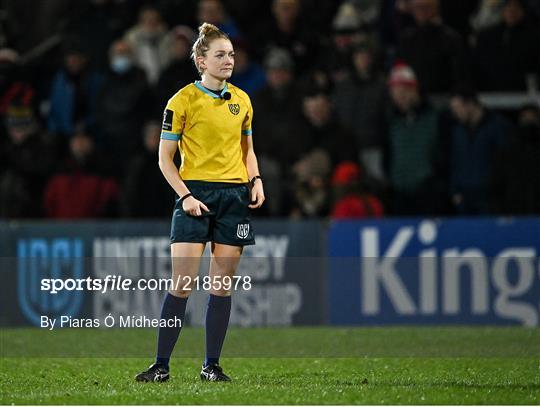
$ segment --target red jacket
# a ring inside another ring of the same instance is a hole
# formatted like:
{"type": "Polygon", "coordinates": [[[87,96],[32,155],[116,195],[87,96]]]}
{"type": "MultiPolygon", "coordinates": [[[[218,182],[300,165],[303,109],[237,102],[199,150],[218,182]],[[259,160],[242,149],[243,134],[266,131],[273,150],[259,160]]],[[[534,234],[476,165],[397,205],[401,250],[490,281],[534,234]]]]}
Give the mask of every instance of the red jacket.
{"type": "Polygon", "coordinates": [[[71,174],[63,174],[55,175],[49,182],[45,190],[44,203],[46,213],[48,217],[57,218],[94,218],[103,217],[108,215],[112,207],[118,200],[119,189],[115,180],[111,178],[78,172],[71,174]]]}
{"type": "Polygon", "coordinates": [[[383,207],[380,201],[373,195],[358,195],[347,195],[335,204],[331,214],[331,219],[347,219],[370,218],[374,217],[379,218],[384,215],[383,207]]]}

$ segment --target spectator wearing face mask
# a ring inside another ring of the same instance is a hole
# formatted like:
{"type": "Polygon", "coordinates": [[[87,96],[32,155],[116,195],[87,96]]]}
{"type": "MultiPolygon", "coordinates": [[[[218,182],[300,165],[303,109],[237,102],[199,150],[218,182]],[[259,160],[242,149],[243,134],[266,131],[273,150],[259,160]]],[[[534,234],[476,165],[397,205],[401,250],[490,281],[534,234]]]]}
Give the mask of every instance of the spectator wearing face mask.
{"type": "Polygon", "coordinates": [[[512,215],[540,215],[540,108],[536,105],[529,105],[521,109],[518,120],[518,126],[510,145],[501,151],[500,155],[496,159],[492,178],[494,209],[497,214],[512,215]]]}
{"type": "Polygon", "coordinates": [[[96,116],[102,135],[102,143],[110,154],[117,160],[119,171],[118,176],[122,175],[124,167],[130,157],[140,145],[140,139],[139,135],[146,116],[151,106],[151,100],[148,86],[144,72],[134,64],[133,54],[131,48],[125,40],[117,40],[111,46],[109,55],[110,59],[110,67],[99,92],[96,116]]]}

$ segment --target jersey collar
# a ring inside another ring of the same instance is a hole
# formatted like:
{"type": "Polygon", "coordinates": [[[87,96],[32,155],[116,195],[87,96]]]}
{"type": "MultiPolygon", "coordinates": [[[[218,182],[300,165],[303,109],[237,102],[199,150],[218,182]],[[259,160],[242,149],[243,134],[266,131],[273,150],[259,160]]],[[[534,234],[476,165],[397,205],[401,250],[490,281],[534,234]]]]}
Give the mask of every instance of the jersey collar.
{"type": "Polygon", "coordinates": [[[228,92],[228,86],[227,82],[226,82],[224,87],[220,94],[220,96],[218,96],[204,87],[199,80],[198,80],[194,82],[194,84],[197,88],[215,99],[221,99],[226,92],[228,92]]]}

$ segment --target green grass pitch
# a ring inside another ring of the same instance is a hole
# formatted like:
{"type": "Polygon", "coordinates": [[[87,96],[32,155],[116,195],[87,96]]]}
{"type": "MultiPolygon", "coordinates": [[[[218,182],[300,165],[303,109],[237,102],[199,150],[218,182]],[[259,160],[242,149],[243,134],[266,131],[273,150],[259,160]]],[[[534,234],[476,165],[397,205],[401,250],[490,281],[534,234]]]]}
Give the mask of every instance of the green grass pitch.
{"type": "Polygon", "coordinates": [[[202,356],[204,352],[204,331],[196,328],[184,328],[171,365],[171,381],[163,384],[140,384],[133,380],[134,374],[151,363],[155,344],[155,331],[143,329],[67,329],[51,331],[36,329],[2,329],[1,334],[0,404],[7,404],[540,404],[540,329],[512,328],[404,328],[307,328],[230,328],[220,364],[233,379],[233,383],[201,383],[198,376],[202,356]]]}

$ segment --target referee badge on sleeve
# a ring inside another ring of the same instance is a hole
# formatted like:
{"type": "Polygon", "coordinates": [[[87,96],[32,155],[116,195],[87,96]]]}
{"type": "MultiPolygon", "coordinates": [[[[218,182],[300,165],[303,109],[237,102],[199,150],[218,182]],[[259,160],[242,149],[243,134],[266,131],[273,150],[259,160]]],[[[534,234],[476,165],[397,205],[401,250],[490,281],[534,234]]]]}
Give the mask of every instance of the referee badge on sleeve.
{"type": "Polygon", "coordinates": [[[163,116],[163,119],[162,130],[168,131],[172,131],[173,111],[169,109],[165,109],[163,116]]]}

